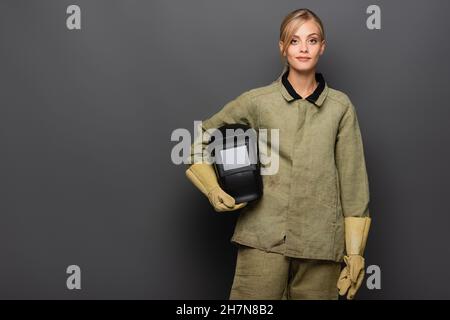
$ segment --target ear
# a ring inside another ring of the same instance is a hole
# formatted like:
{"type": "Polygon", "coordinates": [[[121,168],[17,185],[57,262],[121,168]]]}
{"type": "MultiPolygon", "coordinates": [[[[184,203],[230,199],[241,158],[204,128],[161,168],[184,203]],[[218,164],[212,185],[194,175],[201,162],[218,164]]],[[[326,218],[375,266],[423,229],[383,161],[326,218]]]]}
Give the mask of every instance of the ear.
{"type": "MultiPolygon", "coordinates": [[[[280,40],[279,43],[279,49],[281,55],[283,48],[283,41],[280,40]]],[[[282,55],[285,56],[285,54],[282,55]]]]}
{"type": "Polygon", "coordinates": [[[320,51],[320,53],[318,54],[322,55],[326,47],[326,43],[325,40],[322,40],[320,51]]]}

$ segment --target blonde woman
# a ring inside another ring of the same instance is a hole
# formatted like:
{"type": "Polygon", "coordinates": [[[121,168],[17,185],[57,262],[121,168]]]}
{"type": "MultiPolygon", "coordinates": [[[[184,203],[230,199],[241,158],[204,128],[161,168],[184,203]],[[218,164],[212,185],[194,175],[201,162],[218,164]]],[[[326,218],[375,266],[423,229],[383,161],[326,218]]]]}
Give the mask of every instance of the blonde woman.
{"type": "MultiPolygon", "coordinates": [[[[318,16],[308,9],[298,9],[288,14],[282,22],[280,29],[279,50],[284,63],[283,72],[276,80],[265,86],[246,91],[228,103],[218,112],[202,123],[201,132],[227,124],[238,123],[248,125],[255,129],[279,129],[279,168],[277,174],[263,175],[264,194],[261,199],[250,203],[236,204],[233,198],[220,187],[212,165],[204,161],[203,155],[191,153],[191,164],[186,172],[187,176],[208,198],[215,210],[221,212],[241,209],[231,241],[239,246],[233,283],[229,299],[338,299],[338,293],[352,299],[362,282],[364,275],[364,261],[363,254],[370,224],[369,209],[369,189],[361,134],[354,105],[346,94],[328,86],[322,73],[315,72],[318,62],[326,47],[324,27],[318,16]]],[[[206,142],[203,137],[192,145],[201,145],[200,150],[204,150],[206,142]]]]}

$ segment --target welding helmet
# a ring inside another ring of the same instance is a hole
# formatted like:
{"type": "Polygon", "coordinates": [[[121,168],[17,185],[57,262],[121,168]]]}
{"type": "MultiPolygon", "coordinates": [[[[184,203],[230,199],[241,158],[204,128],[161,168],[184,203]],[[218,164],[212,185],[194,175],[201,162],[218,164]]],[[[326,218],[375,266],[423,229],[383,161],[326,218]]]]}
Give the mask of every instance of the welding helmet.
{"type": "Polygon", "coordinates": [[[227,193],[235,199],[236,204],[255,200],[261,197],[263,192],[263,186],[260,167],[257,131],[247,125],[237,124],[229,124],[216,129],[212,134],[208,145],[220,186],[227,193]]]}

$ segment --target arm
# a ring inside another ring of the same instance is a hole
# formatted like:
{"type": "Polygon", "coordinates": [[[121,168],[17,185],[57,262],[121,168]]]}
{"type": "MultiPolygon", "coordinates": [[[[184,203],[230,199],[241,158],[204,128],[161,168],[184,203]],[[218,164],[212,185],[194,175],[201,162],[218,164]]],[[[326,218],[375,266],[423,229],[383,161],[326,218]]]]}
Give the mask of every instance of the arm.
{"type": "Polygon", "coordinates": [[[367,174],[364,155],[363,144],[355,108],[349,99],[349,106],[341,120],[337,137],[335,154],[340,184],[342,209],[343,209],[345,233],[346,256],[344,257],[345,267],[342,271],[337,285],[341,296],[347,294],[347,299],[352,299],[361,285],[364,277],[365,269],[364,271],[365,263],[363,256],[371,221],[369,214],[369,191],[367,174]]]}
{"type": "Polygon", "coordinates": [[[246,203],[235,205],[235,200],[220,187],[212,164],[209,157],[204,153],[210,137],[208,130],[214,129],[226,124],[230,124],[237,123],[246,124],[252,127],[256,125],[256,118],[253,105],[250,98],[245,92],[235,99],[229,102],[219,111],[196,128],[196,135],[190,151],[189,162],[190,166],[186,171],[186,176],[209,200],[214,209],[219,212],[226,211],[233,211],[242,208],[246,203]]]}

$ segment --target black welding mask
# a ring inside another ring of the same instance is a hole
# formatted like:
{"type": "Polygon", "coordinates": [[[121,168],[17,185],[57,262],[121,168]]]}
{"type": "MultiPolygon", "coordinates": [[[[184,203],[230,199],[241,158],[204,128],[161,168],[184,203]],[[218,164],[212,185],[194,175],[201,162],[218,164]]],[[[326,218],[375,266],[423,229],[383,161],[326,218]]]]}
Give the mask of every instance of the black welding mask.
{"type": "Polygon", "coordinates": [[[211,148],[210,153],[213,159],[215,169],[221,188],[235,199],[236,204],[255,200],[261,197],[263,192],[263,185],[260,170],[258,143],[258,139],[256,131],[252,128],[248,126],[239,124],[230,124],[221,127],[214,131],[209,142],[208,148],[211,148]]]}

